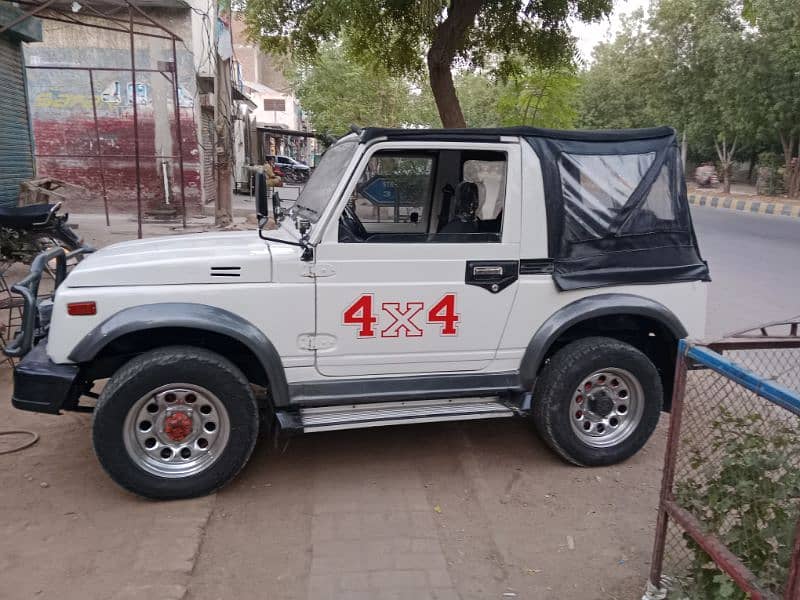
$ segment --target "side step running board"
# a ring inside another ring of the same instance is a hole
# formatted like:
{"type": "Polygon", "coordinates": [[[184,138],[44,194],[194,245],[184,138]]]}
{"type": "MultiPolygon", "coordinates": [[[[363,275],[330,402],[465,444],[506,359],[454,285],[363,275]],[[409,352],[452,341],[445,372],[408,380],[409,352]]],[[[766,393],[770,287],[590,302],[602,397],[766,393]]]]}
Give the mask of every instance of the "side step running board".
{"type": "Polygon", "coordinates": [[[512,417],[516,414],[512,408],[494,398],[465,399],[425,401],[392,402],[317,408],[303,408],[293,412],[279,411],[277,415],[282,430],[309,432],[351,429],[395,425],[402,424],[512,417]]]}

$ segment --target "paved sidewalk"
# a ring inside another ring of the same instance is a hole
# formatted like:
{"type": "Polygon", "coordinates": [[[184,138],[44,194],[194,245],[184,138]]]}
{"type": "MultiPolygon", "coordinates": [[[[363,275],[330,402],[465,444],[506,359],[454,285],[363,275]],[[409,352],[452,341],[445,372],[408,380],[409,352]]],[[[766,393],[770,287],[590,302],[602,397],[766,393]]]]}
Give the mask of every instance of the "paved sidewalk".
{"type": "Polygon", "coordinates": [[[458,598],[450,577],[438,534],[439,527],[434,519],[435,511],[426,497],[424,484],[416,467],[403,456],[387,457],[382,464],[370,463],[355,471],[350,463],[315,472],[313,491],[315,501],[311,521],[311,542],[313,550],[308,583],[308,598],[316,600],[400,600],[454,600],[458,598]]]}

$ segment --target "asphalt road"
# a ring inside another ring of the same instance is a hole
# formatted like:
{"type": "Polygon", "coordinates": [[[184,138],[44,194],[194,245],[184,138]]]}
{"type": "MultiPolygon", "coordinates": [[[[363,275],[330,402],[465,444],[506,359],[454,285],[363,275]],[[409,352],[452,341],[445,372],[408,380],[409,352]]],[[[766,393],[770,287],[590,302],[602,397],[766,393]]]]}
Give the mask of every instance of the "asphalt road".
{"type": "Polygon", "coordinates": [[[800,220],[770,215],[754,215],[703,207],[693,207],[693,218],[702,254],[709,262],[712,280],[709,292],[707,334],[708,338],[716,338],[728,333],[771,321],[780,320],[800,315],[800,220]]]}

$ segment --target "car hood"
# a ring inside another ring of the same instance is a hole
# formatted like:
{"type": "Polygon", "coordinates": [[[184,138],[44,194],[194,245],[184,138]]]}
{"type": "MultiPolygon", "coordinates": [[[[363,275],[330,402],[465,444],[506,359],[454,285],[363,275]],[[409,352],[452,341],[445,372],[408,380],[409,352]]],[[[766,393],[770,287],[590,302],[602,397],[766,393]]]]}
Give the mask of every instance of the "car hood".
{"type": "Polygon", "coordinates": [[[267,282],[272,280],[272,262],[269,244],[260,239],[255,230],[237,232],[205,233],[153,238],[119,243],[104,248],[88,256],[72,270],[65,282],[68,287],[122,286],[189,284],[226,284],[267,282]]]}

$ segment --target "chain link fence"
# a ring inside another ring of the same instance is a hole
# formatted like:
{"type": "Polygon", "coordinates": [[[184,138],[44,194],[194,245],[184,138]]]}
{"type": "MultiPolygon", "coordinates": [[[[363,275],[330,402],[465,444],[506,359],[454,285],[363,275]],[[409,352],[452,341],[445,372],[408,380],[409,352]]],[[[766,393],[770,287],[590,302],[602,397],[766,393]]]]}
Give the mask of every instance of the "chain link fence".
{"type": "Polygon", "coordinates": [[[706,346],[681,343],[677,365],[671,422],[651,572],[644,600],[785,599],[800,600],[800,396],[800,318],[786,323],[773,324],[706,346]]]}

